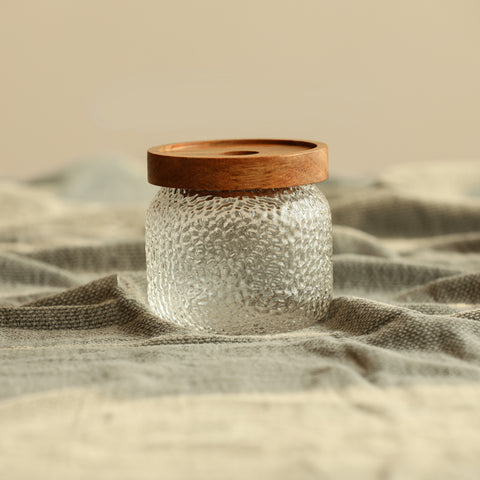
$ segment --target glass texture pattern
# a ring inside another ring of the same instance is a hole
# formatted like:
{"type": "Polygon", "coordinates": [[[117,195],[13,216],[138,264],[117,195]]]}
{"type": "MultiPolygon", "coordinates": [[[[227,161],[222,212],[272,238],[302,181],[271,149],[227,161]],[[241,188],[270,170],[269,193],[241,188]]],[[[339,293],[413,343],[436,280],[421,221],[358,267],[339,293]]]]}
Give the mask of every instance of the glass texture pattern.
{"type": "Polygon", "coordinates": [[[315,185],[269,191],[266,195],[252,190],[230,196],[228,192],[211,192],[198,194],[193,191],[161,187],[149,207],[146,220],[146,248],[149,303],[154,312],[164,319],[182,326],[219,334],[254,334],[282,332],[306,327],[325,317],[332,293],[332,250],[330,210],[326,199],[315,185]]]}

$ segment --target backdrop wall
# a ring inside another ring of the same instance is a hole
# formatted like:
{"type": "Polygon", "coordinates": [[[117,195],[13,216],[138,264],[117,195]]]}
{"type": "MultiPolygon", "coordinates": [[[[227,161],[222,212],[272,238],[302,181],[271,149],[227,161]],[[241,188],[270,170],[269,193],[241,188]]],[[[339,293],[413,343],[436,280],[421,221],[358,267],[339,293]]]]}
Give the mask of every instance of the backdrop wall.
{"type": "Polygon", "coordinates": [[[480,104],[480,3],[476,0],[331,1],[315,0],[170,1],[146,0],[48,0],[38,1],[2,0],[0,20],[1,77],[0,102],[1,153],[0,176],[21,177],[46,172],[73,160],[100,154],[128,155],[143,162],[147,146],[173,141],[231,137],[289,137],[321,140],[330,144],[331,171],[374,171],[394,162],[480,157],[478,135],[480,104]]]}

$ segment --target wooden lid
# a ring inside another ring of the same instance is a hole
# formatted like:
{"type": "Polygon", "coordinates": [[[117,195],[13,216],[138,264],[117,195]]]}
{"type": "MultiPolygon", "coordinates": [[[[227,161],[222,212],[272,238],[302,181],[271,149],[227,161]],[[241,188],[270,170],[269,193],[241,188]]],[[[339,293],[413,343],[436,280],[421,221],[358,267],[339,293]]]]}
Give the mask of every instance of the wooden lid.
{"type": "Polygon", "coordinates": [[[325,181],[328,177],[328,150],[326,144],[317,142],[292,140],[260,139],[241,139],[180,143],[157,146],[148,149],[148,181],[154,185],[197,190],[246,190],[279,188],[310,184],[325,181]]]}

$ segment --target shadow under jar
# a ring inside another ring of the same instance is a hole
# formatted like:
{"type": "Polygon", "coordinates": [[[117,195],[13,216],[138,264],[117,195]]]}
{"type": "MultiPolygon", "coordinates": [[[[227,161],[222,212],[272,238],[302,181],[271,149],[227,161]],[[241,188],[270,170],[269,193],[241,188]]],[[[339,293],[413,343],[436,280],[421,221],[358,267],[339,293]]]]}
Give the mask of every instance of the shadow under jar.
{"type": "Polygon", "coordinates": [[[307,327],[324,318],[328,309],[332,292],[332,248],[330,211],[327,201],[317,186],[312,185],[328,178],[328,154],[326,144],[306,141],[256,139],[252,140],[227,140],[171,144],[151,148],[148,152],[148,181],[160,187],[146,214],[146,249],[149,304],[155,313],[165,320],[198,330],[220,334],[254,334],[283,332],[307,327]]]}

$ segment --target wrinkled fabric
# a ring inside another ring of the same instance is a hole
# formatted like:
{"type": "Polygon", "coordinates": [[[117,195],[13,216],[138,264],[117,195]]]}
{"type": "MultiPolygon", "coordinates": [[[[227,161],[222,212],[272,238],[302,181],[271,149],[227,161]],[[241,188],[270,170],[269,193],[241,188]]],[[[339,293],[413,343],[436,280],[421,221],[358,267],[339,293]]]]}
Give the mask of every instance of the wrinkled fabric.
{"type": "MultiPolygon", "coordinates": [[[[480,470],[479,454],[480,412],[471,396],[480,393],[480,165],[472,161],[452,171],[451,165],[422,166],[418,175],[415,168],[402,167],[371,180],[334,179],[320,185],[330,202],[334,227],[334,296],[326,320],[304,330],[274,335],[250,336],[222,336],[189,331],[160,319],[150,311],[146,299],[144,216],[151,189],[130,164],[77,165],[54,176],[23,183],[0,181],[0,419],[18,416],[19,428],[8,422],[10,435],[2,451],[10,453],[35,424],[26,446],[38,458],[45,442],[51,442],[51,457],[41,458],[46,473],[65,474],[63,456],[72,456],[72,478],[82,478],[83,472],[111,471],[120,479],[135,470],[134,460],[122,469],[111,465],[117,443],[105,436],[90,446],[78,437],[81,430],[86,439],[109,424],[97,409],[112,410],[117,427],[126,435],[133,435],[130,452],[144,462],[146,444],[154,450],[170,449],[184,461],[181,467],[164,458],[170,478],[239,478],[258,471],[266,478],[349,478],[353,471],[376,479],[402,474],[411,478],[447,478],[458,458],[465,461],[455,475],[463,479],[480,470]],[[405,423],[413,425],[411,405],[425,412],[437,400],[437,412],[419,417],[427,430],[446,422],[456,394],[464,399],[454,408],[464,409],[448,427],[452,435],[429,434],[418,425],[409,433],[403,430],[405,423]],[[423,433],[430,469],[409,450],[395,461],[393,448],[375,446],[401,437],[405,443],[416,427],[423,433]],[[94,419],[92,423],[48,432],[58,410],[68,420],[70,397],[74,411],[84,403],[94,419]],[[346,457],[335,462],[322,456],[325,439],[320,428],[328,434],[344,428],[351,418],[347,436],[333,436],[346,457]],[[236,436],[231,429],[240,427],[234,418],[242,414],[255,437],[255,425],[262,422],[262,407],[271,430],[263,428],[256,441],[249,442],[247,432],[236,436]],[[297,450],[278,438],[274,421],[303,446],[297,450]],[[81,470],[78,448],[103,451],[81,470]],[[244,454],[247,461],[232,474],[227,459],[244,454]],[[210,419],[204,424],[184,412],[186,403],[210,419]],[[168,424],[160,438],[146,424],[168,424]],[[355,456],[356,444],[364,437],[370,447],[355,456]],[[331,413],[331,422],[314,412],[315,406],[331,413]],[[189,438],[195,438],[205,455],[192,450],[189,438]],[[453,456],[434,457],[449,450],[458,452],[453,456]],[[358,420],[358,397],[362,404],[362,419],[358,420]],[[217,433],[214,442],[205,425],[217,433]],[[136,421],[124,419],[133,412],[136,421]],[[473,422],[462,436],[469,418],[473,422]],[[212,398],[212,412],[208,408],[208,398],[212,398]],[[128,184],[128,196],[121,194],[128,184]]],[[[20,478],[34,471],[9,458],[3,478],[20,478]]],[[[155,473],[146,468],[136,470],[136,478],[153,478],[155,473]]]]}

